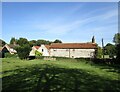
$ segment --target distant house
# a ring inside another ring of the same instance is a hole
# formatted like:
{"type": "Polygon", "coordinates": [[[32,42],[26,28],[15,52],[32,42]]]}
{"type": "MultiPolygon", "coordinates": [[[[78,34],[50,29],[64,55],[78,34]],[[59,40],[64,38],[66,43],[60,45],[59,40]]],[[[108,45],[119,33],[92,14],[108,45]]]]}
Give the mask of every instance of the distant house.
{"type": "Polygon", "coordinates": [[[14,54],[18,52],[14,49],[17,45],[18,46],[19,45],[10,44],[6,44],[2,47],[0,47],[0,52],[2,56],[0,57],[4,57],[4,54],[7,53],[14,54]]]}
{"type": "Polygon", "coordinates": [[[31,51],[30,52],[29,56],[35,56],[35,52],[37,49],[37,52],[40,47],[41,46],[39,46],[33,46],[31,51]]]}
{"type": "Polygon", "coordinates": [[[35,56],[35,52],[36,50],[42,53],[43,56],[49,56],[50,55],[49,50],[49,45],[43,45],[39,46],[33,46],[31,51],[30,52],[29,56],[35,56]]]}

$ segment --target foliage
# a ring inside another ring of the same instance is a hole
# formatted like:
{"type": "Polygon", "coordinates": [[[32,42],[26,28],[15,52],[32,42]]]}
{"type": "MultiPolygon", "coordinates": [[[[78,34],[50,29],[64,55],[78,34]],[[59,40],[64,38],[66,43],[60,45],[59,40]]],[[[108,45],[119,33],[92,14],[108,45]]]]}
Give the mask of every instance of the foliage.
{"type": "Polygon", "coordinates": [[[42,53],[36,50],[35,52],[35,56],[42,56],[42,53]]]}
{"type": "Polygon", "coordinates": [[[5,53],[5,58],[17,58],[18,55],[16,54],[5,53]]]}
{"type": "Polygon", "coordinates": [[[17,38],[16,40],[13,36],[10,41],[10,45],[11,44],[17,43],[17,38]]]}
{"type": "Polygon", "coordinates": [[[93,35],[92,39],[92,43],[95,43],[95,37],[93,35]]]}
{"type": "Polygon", "coordinates": [[[40,39],[42,40],[37,40],[36,44],[34,45],[40,46],[42,44],[48,45],[52,42],[45,40],[44,40],[40,39]]]}
{"type": "Polygon", "coordinates": [[[0,48],[2,46],[3,47],[6,43],[4,40],[0,39],[0,48]]]}
{"type": "Polygon", "coordinates": [[[117,60],[120,65],[120,33],[118,33],[114,35],[113,41],[116,45],[117,55],[117,60]]]}
{"type": "Polygon", "coordinates": [[[27,44],[20,46],[16,48],[18,55],[20,59],[27,59],[29,55],[29,53],[31,49],[31,47],[27,44]]]}
{"type": "Polygon", "coordinates": [[[114,35],[113,42],[116,44],[120,44],[120,33],[118,33],[114,35]]]}
{"type": "Polygon", "coordinates": [[[98,48],[96,52],[96,58],[102,58],[103,53],[102,48],[98,46],[98,48]]]}
{"type": "Polygon", "coordinates": [[[109,43],[104,47],[105,51],[105,55],[108,55],[113,58],[115,55],[116,57],[116,49],[115,45],[109,43]]]}
{"type": "Polygon", "coordinates": [[[29,44],[28,40],[25,38],[19,38],[17,42],[17,45],[18,43],[21,47],[22,46],[26,44],[29,44]]]}
{"type": "Polygon", "coordinates": [[[31,40],[30,42],[29,40],[29,44],[32,48],[32,46],[35,46],[37,41],[35,40],[31,40]]]}
{"type": "Polygon", "coordinates": [[[57,39],[52,43],[62,43],[62,41],[57,39]]]}
{"type": "Polygon", "coordinates": [[[116,47],[117,51],[117,60],[120,65],[120,45],[119,43],[116,47]]]}

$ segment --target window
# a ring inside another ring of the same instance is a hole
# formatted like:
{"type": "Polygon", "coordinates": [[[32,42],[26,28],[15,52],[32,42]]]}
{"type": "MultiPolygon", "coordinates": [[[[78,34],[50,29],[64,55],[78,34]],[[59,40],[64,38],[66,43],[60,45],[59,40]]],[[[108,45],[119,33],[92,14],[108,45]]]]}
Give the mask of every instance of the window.
{"type": "Polygon", "coordinates": [[[44,51],[42,48],[42,53],[44,51]]]}
{"type": "Polygon", "coordinates": [[[58,51],[54,49],[53,51],[58,51]]]}

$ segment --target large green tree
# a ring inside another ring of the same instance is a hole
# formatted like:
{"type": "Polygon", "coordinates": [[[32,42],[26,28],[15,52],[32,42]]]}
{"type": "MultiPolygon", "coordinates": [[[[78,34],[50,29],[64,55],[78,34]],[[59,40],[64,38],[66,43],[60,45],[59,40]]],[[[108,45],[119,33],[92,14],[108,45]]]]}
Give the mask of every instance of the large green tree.
{"type": "Polygon", "coordinates": [[[117,60],[120,65],[120,33],[118,33],[114,35],[113,41],[116,45],[117,56],[117,60]]]}
{"type": "Polygon", "coordinates": [[[10,45],[11,44],[17,43],[17,38],[16,40],[13,36],[10,41],[10,45]]]}
{"type": "Polygon", "coordinates": [[[42,44],[48,45],[52,42],[46,40],[40,39],[41,40],[37,40],[36,45],[39,46],[42,44]]]}
{"type": "Polygon", "coordinates": [[[35,46],[37,41],[35,40],[31,40],[30,42],[29,40],[29,44],[32,48],[32,46],[35,46]]]}
{"type": "Polygon", "coordinates": [[[30,56],[29,55],[31,48],[29,44],[25,44],[25,45],[20,46],[16,48],[17,52],[18,55],[20,59],[26,59],[30,56]]]}
{"type": "Polygon", "coordinates": [[[114,45],[110,43],[109,43],[103,48],[105,49],[105,53],[103,54],[108,55],[113,58],[115,55],[116,57],[116,49],[115,45],[114,45]]]}
{"type": "Polygon", "coordinates": [[[20,44],[18,45],[22,46],[26,44],[29,44],[29,41],[25,38],[19,38],[17,42],[17,44],[20,44]]]}
{"type": "Polygon", "coordinates": [[[120,44],[120,33],[118,33],[114,35],[113,42],[116,44],[120,44]]]}

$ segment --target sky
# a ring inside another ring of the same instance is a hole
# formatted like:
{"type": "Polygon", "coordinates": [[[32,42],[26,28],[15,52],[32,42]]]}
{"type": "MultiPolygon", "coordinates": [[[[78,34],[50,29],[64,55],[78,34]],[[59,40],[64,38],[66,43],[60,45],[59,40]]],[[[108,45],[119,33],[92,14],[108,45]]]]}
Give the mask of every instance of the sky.
{"type": "Polygon", "coordinates": [[[2,5],[2,39],[9,43],[11,37],[15,37],[17,39],[21,37],[27,38],[29,40],[34,40],[43,39],[53,41],[56,39],[59,39],[66,43],[75,43],[90,42],[94,34],[96,41],[100,46],[101,44],[101,40],[103,37],[105,45],[106,43],[112,43],[114,35],[114,34],[118,32],[118,3],[116,2],[13,2],[3,2],[2,5]]]}

